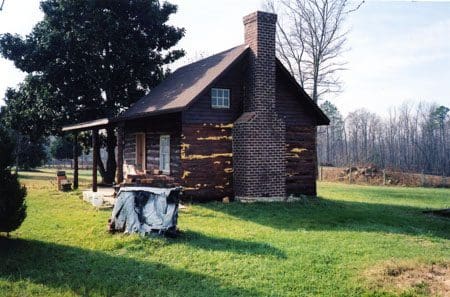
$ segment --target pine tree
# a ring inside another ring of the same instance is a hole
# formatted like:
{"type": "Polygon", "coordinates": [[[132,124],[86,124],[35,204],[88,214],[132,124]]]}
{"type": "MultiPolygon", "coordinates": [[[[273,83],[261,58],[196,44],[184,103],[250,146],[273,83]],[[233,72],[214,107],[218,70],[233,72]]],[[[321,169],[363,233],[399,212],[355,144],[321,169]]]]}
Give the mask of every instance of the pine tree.
{"type": "Polygon", "coordinates": [[[9,235],[10,232],[16,230],[22,223],[26,216],[26,202],[25,204],[26,188],[21,186],[16,175],[11,173],[10,166],[13,162],[14,158],[13,155],[14,145],[7,131],[0,126],[0,232],[5,232],[9,235]]]}

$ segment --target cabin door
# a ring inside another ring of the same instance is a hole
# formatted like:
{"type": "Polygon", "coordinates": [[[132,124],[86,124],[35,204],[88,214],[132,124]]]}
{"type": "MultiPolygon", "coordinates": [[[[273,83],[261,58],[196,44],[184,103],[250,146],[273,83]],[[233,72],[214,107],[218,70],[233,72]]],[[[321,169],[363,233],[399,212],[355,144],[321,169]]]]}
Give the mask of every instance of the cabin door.
{"type": "Polygon", "coordinates": [[[136,170],[141,172],[145,172],[146,168],[146,148],[145,133],[140,133],[136,134],[136,170]]]}

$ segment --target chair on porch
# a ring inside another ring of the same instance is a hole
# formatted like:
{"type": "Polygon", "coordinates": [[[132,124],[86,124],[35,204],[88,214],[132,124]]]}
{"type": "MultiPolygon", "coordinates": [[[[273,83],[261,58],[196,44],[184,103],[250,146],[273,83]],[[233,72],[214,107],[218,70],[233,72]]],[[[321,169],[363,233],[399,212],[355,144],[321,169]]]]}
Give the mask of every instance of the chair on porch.
{"type": "Polygon", "coordinates": [[[123,167],[124,179],[126,183],[137,183],[141,180],[146,178],[146,173],[143,171],[141,171],[136,169],[136,165],[132,164],[124,164],[123,167]]]}

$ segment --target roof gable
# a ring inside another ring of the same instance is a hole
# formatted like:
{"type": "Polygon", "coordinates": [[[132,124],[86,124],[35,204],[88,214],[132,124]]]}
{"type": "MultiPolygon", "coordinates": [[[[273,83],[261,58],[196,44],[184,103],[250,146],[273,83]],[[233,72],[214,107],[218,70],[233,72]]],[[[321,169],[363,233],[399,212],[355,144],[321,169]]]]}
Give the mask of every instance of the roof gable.
{"type": "MultiPolygon", "coordinates": [[[[120,115],[115,121],[131,119],[151,115],[173,112],[177,112],[183,110],[195,101],[201,93],[218,79],[247,51],[248,45],[241,45],[179,68],[171,74],[157,86],[150,91],[150,93],[140,99],[127,110],[120,115]]],[[[276,64],[282,75],[285,76],[304,100],[302,103],[311,108],[311,112],[316,119],[318,125],[329,125],[329,119],[298,83],[295,79],[277,58],[276,64]]]]}
{"type": "Polygon", "coordinates": [[[281,75],[283,75],[299,94],[302,101],[306,106],[311,108],[311,113],[316,119],[317,125],[327,125],[331,122],[328,118],[320,108],[311,98],[305,91],[291,74],[282,63],[282,62],[276,59],[276,63],[278,70],[280,70],[281,75]]]}
{"type": "Polygon", "coordinates": [[[196,98],[236,61],[248,50],[248,45],[241,45],[185,66],[181,67],[171,74],[157,86],[146,95],[139,100],[126,111],[119,116],[120,120],[135,118],[148,115],[155,114],[181,111],[194,101],[196,98]]]}

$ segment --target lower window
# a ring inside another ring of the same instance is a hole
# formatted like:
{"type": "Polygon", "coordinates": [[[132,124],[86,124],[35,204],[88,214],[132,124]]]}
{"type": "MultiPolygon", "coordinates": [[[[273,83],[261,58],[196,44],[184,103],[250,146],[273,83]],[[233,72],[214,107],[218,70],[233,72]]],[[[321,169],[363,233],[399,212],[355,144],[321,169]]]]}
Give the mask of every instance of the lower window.
{"type": "Polygon", "coordinates": [[[159,163],[160,171],[161,171],[165,174],[170,174],[170,135],[161,135],[160,138],[160,147],[159,145],[160,150],[159,163]]]}

